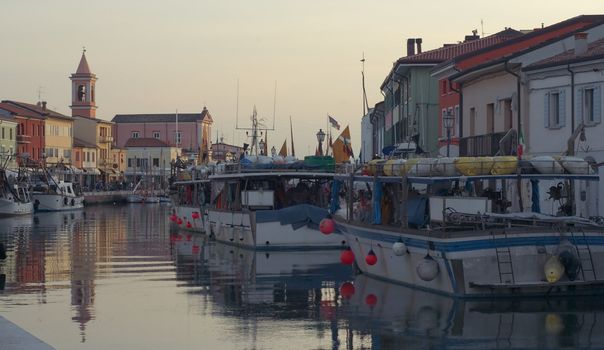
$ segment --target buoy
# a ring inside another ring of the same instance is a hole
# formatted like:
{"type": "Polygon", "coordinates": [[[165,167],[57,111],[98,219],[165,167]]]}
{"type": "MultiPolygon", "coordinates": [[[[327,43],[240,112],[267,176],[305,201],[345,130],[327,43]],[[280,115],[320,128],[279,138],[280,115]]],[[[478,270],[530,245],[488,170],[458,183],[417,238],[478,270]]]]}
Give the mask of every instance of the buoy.
{"type": "Polygon", "coordinates": [[[191,234],[187,234],[186,236],[186,240],[189,241],[191,241],[192,237],[192,235],[191,234]]]}
{"type": "Polygon", "coordinates": [[[395,255],[397,256],[401,256],[407,252],[406,246],[404,242],[400,239],[398,241],[393,244],[392,249],[395,255]]]}
{"type": "Polygon", "coordinates": [[[354,263],[355,257],[355,256],[349,246],[348,248],[342,251],[340,256],[340,260],[342,264],[347,265],[351,265],[354,263]]]}
{"type": "Polygon", "coordinates": [[[365,259],[366,263],[371,266],[376,264],[377,262],[377,257],[372,249],[371,249],[367,255],[365,259]]]}
{"type": "Polygon", "coordinates": [[[176,222],[177,218],[178,217],[174,214],[170,215],[169,217],[172,222],[176,222]]]}
{"type": "Polygon", "coordinates": [[[191,222],[187,221],[186,226],[188,228],[192,228],[192,226],[191,222]]]}
{"type": "Polygon", "coordinates": [[[353,296],[355,292],[355,288],[353,284],[350,282],[345,282],[341,285],[340,289],[340,293],[344,298],[349,299],[353,296]]]}
{"type": "Polygon", "coordinates": [[[560,261],[558,254],[553,256],[549,257],[546,261],[544,265],[544,273],[546,278],[549,283],[554,283],[560,280],[563,275],[565,271],[564,267],[560,261]]]}
{"type": "Polygon", "coordinates": [[[417,273],[420,278],[425,281],[430,281],[437,277],[439,273],[439,266],[437,262],[428,254],[418,263],[416,270],[417,273]]]}
{"type": "Polygon", "coordinates": [[[200,218],[200,214],[197,212],[193,212],[191,215],[192,218],[194,219],[198,219],[200,218]]]}
{"type": "Polygon", "coordinates": [[[319,225],[319,228],[320,232],[327,235],[333,233],[335,229],[335,225],[334,220],[328,217],[323,219],[322,219],[319,225]]]}
{"type": "Polygon", "coordinates": [[[365,303],[370,306],[375,306],[377,303],[377,297],[373,294],[368,294],[365,299],[365,303]]]}
{"type": "Polygon", "coordinates": [[[184,221],[180,218],[177,218],[177,222],[176,220],[177,225],[181,225],[183,222],[184,221]]]}

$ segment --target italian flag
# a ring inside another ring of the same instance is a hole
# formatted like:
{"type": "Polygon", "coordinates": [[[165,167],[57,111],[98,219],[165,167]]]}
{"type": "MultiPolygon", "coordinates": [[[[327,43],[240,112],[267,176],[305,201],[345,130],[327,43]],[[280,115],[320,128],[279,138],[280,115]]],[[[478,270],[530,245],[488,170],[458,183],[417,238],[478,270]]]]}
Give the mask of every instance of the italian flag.
{"type": "Polygon", "coordinates": [[[525,145],[525,141],[524,136],[521,130],[520,129],[518,138],[517,155],[518,159],[522,159],[523,154],[525,145]]]}

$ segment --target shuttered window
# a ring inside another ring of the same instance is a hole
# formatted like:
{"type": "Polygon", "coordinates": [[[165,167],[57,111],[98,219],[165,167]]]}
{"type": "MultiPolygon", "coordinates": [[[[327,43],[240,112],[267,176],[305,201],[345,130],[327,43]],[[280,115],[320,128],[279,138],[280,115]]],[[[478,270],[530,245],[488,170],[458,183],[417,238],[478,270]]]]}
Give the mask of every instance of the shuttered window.
{"type": "Polygon", "coordinates": [[[566,118],[566,105],[565,90],[553,90],[545,93],[544,100],[544,128],[556,129],[561,128],[565,126],[566,118]]]}

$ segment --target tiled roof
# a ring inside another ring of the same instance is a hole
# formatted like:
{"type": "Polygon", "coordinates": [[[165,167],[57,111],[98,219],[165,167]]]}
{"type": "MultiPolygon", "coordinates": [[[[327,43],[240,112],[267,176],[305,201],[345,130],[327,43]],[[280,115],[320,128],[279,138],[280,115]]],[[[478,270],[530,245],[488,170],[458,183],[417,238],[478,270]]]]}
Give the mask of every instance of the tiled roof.
{"type": "Polygon", "coordinates": [[[604,38],[599,40],[595,41],[588,45],[586,52],[580,55],[575,55],[575,50],[573,49],[564,52],[555,56],[544,59],[527,66],[525,70],[531,70],[553,66],[569,63],[577,61],[581,61],[600,58],[604,58],[604,38]]]}
{"type": "Polygon", "coordinates": [[[524,35],[520,32],[510,28],[507,28],[502,31],[484,38],[453,44],[447,44],[440,48],[420,53],[415,55],[403,57],[398,60],[397,64],[430,63],[440,63],[455,57],[503,42],[516,37],[524,35]]]}
{"type": "MultiPolygon", "coordinates": [[[[176,123],[176,114],[118,114],[111,120],[116,123],[176,123]]],[[[178,113],[178,122],[194,122],[204,120],[212,122],[212,118],[208,110],[205,107],[201,113],[178,113]]]]}
{"type": "Polygon", "coordinates": [[[125,148],[136,147],[171,147],[171,146],[164,142],[158,139],[152,138],[131,138],[126,141],[126,142],[124,146],[125,148]]]}
{"type": "Polygon", "coordinates": [[[92,148],[97,148],[97,146],[96,145],[85,141],[75,137],[73,139],[73,147],[92,148]]]}
{"type": "Polygon", "coordinates": [[[0,103],[0,107],[11,112],[21,116],[28,117],[38,118],[51,117],[62,119],[72,120],[73,118],[69,116],[64,115],[58,112],[45,108],[40,104],[31,104],[22,102],[7,100],[5,100],[0,103]]]}

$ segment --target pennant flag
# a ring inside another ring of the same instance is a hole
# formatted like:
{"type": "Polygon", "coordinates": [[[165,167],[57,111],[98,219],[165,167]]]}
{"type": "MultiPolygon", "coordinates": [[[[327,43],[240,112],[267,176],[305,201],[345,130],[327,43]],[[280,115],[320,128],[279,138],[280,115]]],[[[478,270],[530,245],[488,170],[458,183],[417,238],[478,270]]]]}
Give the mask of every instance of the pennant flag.
{"type": "Polygon", "coordinates": [[[332,127],[337,128],[335,129],[340,130],[340,124],[334,118],[329,115],[328,114],[329,123],[330,123],[332,127]]]}
{"type": "Polygon", "coordinates": [[[285,139],[284,142],[278,154],[280,155],[278,156],[286,157],[287,155],[287,144],[285,139]]]}
{"type": "Polygon", "coordinates": [[[348,125],[343,131],[340,136],[336,139],[332,146],[334,158],[336,163],[341,163],[348,162],[350,157],[354,155],[353,154],[349,129],[348,125]]]}

